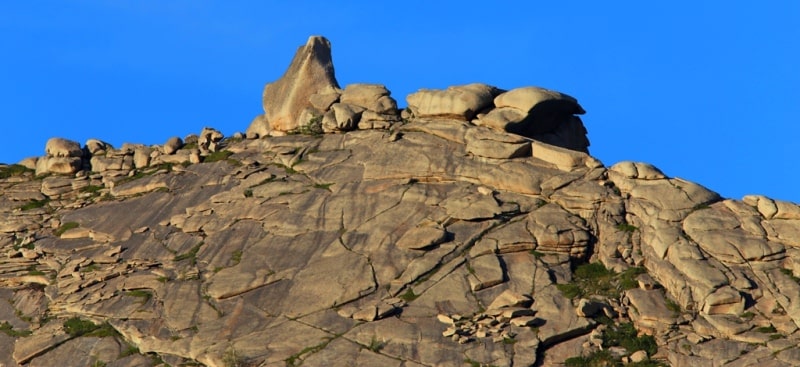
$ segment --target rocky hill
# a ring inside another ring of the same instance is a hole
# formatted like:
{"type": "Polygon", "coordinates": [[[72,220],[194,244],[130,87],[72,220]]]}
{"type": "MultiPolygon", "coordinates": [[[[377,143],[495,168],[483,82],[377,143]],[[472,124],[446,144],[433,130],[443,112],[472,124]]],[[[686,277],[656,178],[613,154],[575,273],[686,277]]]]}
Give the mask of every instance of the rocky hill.
{"type": "Polygon", "coordinates": [[[598,366],[794,366],[800,364],[800,205],[759,196],[729,200],[698,184],[667,176],[648,163],[620,162],[608,168],[590,155],[578,100],[564,94],[536,87],[505,90],[479,83],[440,90],[422,90],[406,97],[408,108],[401,111],[385,86],[371,84],[337,85],[327,39],[314,36],[299,49],[285,76],[264,88],[264,110],[243,133],[227,138],[213,128],[157,146],[126,144],[118,149],[96,139],[82,145],[65,139],[50,139],[44,156],[0,167],[0,299],[0,366],[598,366]]]}

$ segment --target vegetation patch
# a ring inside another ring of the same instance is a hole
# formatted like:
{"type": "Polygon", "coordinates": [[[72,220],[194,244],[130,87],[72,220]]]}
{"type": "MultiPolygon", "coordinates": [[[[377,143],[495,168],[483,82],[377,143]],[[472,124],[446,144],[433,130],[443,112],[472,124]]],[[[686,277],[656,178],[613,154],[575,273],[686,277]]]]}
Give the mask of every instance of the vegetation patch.
{"type": "Polygon", "coordinates": [[[534,256],[533,257],[538,259],[544,257],[545,255],[544,253],[534,250],[530,250],[529,253],[534,256]]]}
{"type": "Polygon", "coordinates": [[[173,163],[163,163],[158,165],[149,167],[147,170],[138,170],[134,175],[126,177],[116,182],[116,186],[126,183],[145,177],[150,176],[164,169],[167,172],[171,172],[173,169],[173,163]]]}
{"type": "Polygon", "coordinates": [[[185,144],[179,149],[183,150],[196,149],[198,148],[198,146],[197,142],[193,142],[185,144]]]}
{"type": "Polygon", "coordinates": [[[63,330],[72,337],[88,336],[99,337],[119,336],[119,334],[110,324],[106,323],[99,325],[97,325],[88,320],[84,320],[78,317],[73,317],[63,322],[63,330]]]}
{"type": "Polygon", "coordinates": [[[232,262],[234,266],[239,264],[241,261],[243,253],[242,250],[236,250],[232,252],[231,257],[231,262],[232,262]]]}
{"type": "Polygon", "coordinates": [[[28,336],[32,334],[32,332],[28,330],[15,330],[13,326],[6,321],[3,321],[0,325],[0,332],[1,332],[11,337],[24,337],[28,336]]]}
{"type": "Polygon", "coordinates": [[[680,305],[671,299],[667,297],[665,301],[667,309],[673,312],[676,316],[680,314],[681,313],[681,309],[680,305]]]}
{"type": "Polygon", "coordinates": [[[334,338],[331,338],[319,344],[314,346],[310,346],[303,349],[299,352],[289,357],[285,360],[286,366],[289,367],[299,366],[302,362],[301,357],[306,354],[312,354],[317,352],[321,350],[327,346],[334,338]]]}
{"type": "Polygon", "coordinates": [[[140,354],[140,352],[139,348],[134,345],[130,344],[126,342],[125,345],[124,349],[120,352],[119,358],[123,358],[131,355],[140,354]]]}
{"type": "Polygon", "coordinates": [[[642,267],[631,267],[619,274],[619,285],[622,290],[634,289],[638,287],[638,281],[635,279],[640,275],[646,273],[646,269],[642,267]]]}
{"type": "Polygon", "coordinates": [[[317,183],[319,184],[314,184],[314,187],[320,189],[331,191],[330,188],[334,183],[317,183]]]}
{"type": "Polygon", "coordinates": [[[307,135],[318,136],[323,134],[324,132],[322,128],[322,115],[318,115],[312,117],[307,124],[301,126],[286,133],[292,135],[307,135]]]}
{"type": "Polygon", "coordinates": [[[616,226],[616,227],[619,231],[631,233],[639,229],[638,228],[638,227],[625,223],[621,223],[616,226]]]}
{"type": "Polygon", "coordinates": [[[777,332],[776,328],[772,325],[768,325],[770,326],[764,326],[756,328],[755,331],[762,333],[775,333],[777,332]]]}
{"type": "Polygon", "coordinates": [[[630,353],[643,350],[650,356],[654,355],[658,349],[654,336],[646,335],[638,336],[638,332],[631,322],[612,326],[609,326],[603,334],[603,348],[609,348],[615,346],[619,346],[623,347],[630,353]]]}
{"type": "Polygon", "coordinates": [[[414,289],[409,288],[406,292],[400,295],[399,298],[407,302],[410,302],[414,300],[420,296],[416,294],[415,294],[413,290],[414,289]]]}
{"type": "Polygon", "coordinates": [[[36,265],[30,265],[32,266],[28,267],[28,275],[45,275],[45,272],[41,271],[36,268],[36,265]]]}
{"type": "Polygon", "coordinates": [[[235,166],[239,166],[243,164],[237,160],[229,158],[230,156],[234,154],[232,151],[226,150],[220,150],[222,151],[213,152],[208,155],[203,159],[203,163],[209,163],[221,161],[226,161],[235,166]]]}
{"type": "Polygon", "coordinates": [[[54,236],[59,237],[64,233],[69,230],[80,227],[80,224],[76,222],[66,222],[68,223],[63,223],[59,228],[54,231],[54,236]]]}
{"type": "Polygon", "coordinates": [[[80,269],[80,272],[85,273],[92,272],[100,269],[99,265],[94,263],[92,263],[87,266],[80,269]]]}
{"type": "Polygon", "coordinates": [[[35,247],[34,241],[23,245],[24,239],[22,238],[17,238],[14,243],[13,248],[16,252],[22,248],[28,249],[29,250],[33,250],[35,247]]]}
{"type": "Polygon", "coordinates": [[[617,273],[612,270],[608,269],[600,262],[581,264],[574,269],[572,282],[565,284],[556,284],[557,288],[561,291],[564,296],[569,298],[584,297],[592,295],[597,295],[615,298],[619,298],[622,291],[638,287],[637,276],[646,272],[645,268],[639,267],[632,267],[627,269],[621,273],[617,273]]]}
{"type": "Polygon", "coordinates": [[[780,269],[780,270],[783,274],[788,276],[797,283],[800,284],[800,277],[795,276],[792,270],[783,268],[780,269]]]}
{"type": "Polygon", "coordinates": [[[146,290],[136,289],[138,290],[133,290],[125,292],[124,295],[134,297],[141,298],[141,304],[146,304],[152,297],[153,296],[151,292],[146,290]]]}
{"type": "MultiPolygon", "coordinates": [[[[569,358],[565,361],[565,366],[572,367],[618,366],[623,366],[621,359],[616,357],[609,352],[609,348],[614,347],[624,347],[629,355],[640,350],[644,351],[650,356],[654,355],[658,349],[654,336],[649,335],[637,336],[638,333],[632,323],[623,323],[615,326],[610,319],[606,318],[600,322],[607,324],[607,329],[603,332],[602,339],[602,345],[603,349],[595,352],[587,356],[581,356],[569,358]]],[[[666,365],[658,361],[647,360],[642,362],[625,364],[625,366],[652,367],[666,365]]]]}
{"type": "Polygon", "coordinates": [[[103,186],[95,185],[88,185],[88,186],[81,188],[79,192],[84,193],[99,194],[97,193],[104,188],[103,186]]]}
{"type": "Polygon", "coordinates": [[[25,204],[17,208],[23,211],[27,211],[29,210],[41,208],[45,206],[49,203],[50,199],[46,198],[42,200],[32,200],[25,204]]]}
{"type": "Polygon", "coordinates": [[[384,348],[384,347],[386,343],[384,342],[379,341],[374,335],[371,340],[369,345],[366,347],[371,351],[377,353],[384,348]]]}
{"type": "Polygon", "coordinates": [[[182,254],[176,255],[173,259],[173,261],[177,262],[189,259],[192,266],[196,265],[196,257],[198,252],[200,248],[205,242],[200,242],[187,252],[182,254]]]}
{"type": "Polygon", "coordinates": [[[24,166],[17,164],[13,164],[6,166],[0,167],[0,179],[4,179],[12,177],[16,177],[21,176],[27,173],[31,173],[35,172],[35,171],[24,166]]]}

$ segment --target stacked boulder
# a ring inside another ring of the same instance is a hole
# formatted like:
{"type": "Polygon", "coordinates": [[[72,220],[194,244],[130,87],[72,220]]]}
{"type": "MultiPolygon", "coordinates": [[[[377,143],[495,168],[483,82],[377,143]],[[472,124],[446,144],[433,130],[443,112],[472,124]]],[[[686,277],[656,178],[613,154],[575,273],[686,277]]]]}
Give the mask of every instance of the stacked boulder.
{"type": "MultiPolygon", "coordinates": [[[[265,113],[258,116],[251,122],[246,134],[249,139],[295,133],[328,133],[349,131],[359,129],[388,129],[393,123],[413,119],[442,119],[463,121],[506,133],[511,133],[570,150],[588,153],[589,142],[586,136],[587,132],[578,115],[585,112],[576,99],[565,94],[537,87],[519,88],[507,91],[489,85],[478,83],[450,87],[444,90],[422,89],[407,96],[408,108],[401,113],[386,87],[379,84],[352,84],[341,90],[336,80],[331,55],[330,41],[320,36],[312,36],[296,53],[288,69],[280,79],[265,86],[262,101],[265,113]]],[[[522,141],[510,141],[513,148],[512,156],[528,154],[529,143],[522,141]]],[[[487,140],[498,140],[494,137],[487,140]]]]}
{"type": "Polygon", "coordinates": [[[537,87],[526,87],[505,91],[489,85],[478,83],[451,87],[444,90],[423,89],[406,97],[411,115],[418,118],[451,119],[467,121],[475,125],[488,127],[496,130],[514,133],[549,144],[588,153],[589,140],[585,137],[587,132],[579,117],[575,116],[585,112],[575,99],[565,94],[537,87]]]}
{"type": "Polygon", "coordinates": [[[84,151],[78,143],[73,141],[61,138],[51,138],[46,144],[46,155],[38,159],[35,166],[37,175],[46,173],[69,174],[75,173],[82,169],[83,163],[84,151]]]}
{"type": "Polygon", "coordinates": [[[265,113],[256,117],[247,130],[247,137],[252,138],[284,135],[288,133],[309,132],[313,133],[347,131],[358,129],[388,128],[390,124],[400,120],[396,102],[384,86],[377,84],[352,84],[342,90],[336,80],[332,63],[330,42],[322,36],[312,36],[305,45],[299,48],[286,72],[280,79],[265,86],[262,98],[265,113]]]}

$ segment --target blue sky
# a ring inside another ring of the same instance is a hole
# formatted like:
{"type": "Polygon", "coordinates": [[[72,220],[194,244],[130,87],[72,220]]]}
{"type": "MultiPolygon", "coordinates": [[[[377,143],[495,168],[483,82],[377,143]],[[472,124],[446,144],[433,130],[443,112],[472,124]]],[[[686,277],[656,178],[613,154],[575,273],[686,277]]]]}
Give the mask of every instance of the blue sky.
{"type": "Polygon", "coordinates": [[[759,194],[800,203],[798,151],[800,104],[800,1],[734,2],[573,1],[569,2],[351,1],[342,6],[326,1],[72,1],[6,1],[0,2],[0,122],[4,138],[0,146],[0,162],[13,163],[25,157],[43,155],[46,139],[57,136],[82,142],[97,137],[118,147],[124,142],[161,144],[172,136],[184,136],[211,125],[227,135],[246,129],[253,117],[262,112],[260,97],[264,84],[281,77],[297,48],[311,35],[319,34],[331,39],[337,79],[342,86],[358,82],[385,84],[402,107],[406,96],[420,88],[440,88],[479,81],[506,89],[535,85],[557,90],[576,97],[588,113],[583,117],[591,143],[590,152],[608,166],[623,160],[645,161],[662,169],[666,174],[701,183],[724,196],[738,199],[747,194],[759,194]]]}

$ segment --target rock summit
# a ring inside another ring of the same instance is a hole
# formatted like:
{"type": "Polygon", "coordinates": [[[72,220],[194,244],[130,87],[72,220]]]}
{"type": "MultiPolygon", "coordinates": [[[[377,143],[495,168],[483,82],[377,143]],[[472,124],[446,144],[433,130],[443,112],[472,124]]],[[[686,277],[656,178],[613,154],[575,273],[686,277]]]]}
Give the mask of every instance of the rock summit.
{"type": "Polygon", "coordinates": [[[704,186],[668,175],[646,162],[620,162],[608,167],[588,154],[588,138],[579,116],[585,112],[574,97],[537,86],[507,90],[481,83],[421,90],[406,97],[407,107],[400,110],[385,85],[353,84],[340,88],[334,77],[329,41],[313,36],[298,52],[285,75],[264,87],[264,110],[244,132],[228,137],[209,127],[183,137],[165,137],[161,145],[124,144],[118,148],[95,138],[81,144],[63,138],[48,140],[43,154],[0,169],[0,366],[589,366],[600,365],[663,366],[797,366],[800,355],[800,205],[753,194],[739,200],[723,198],[704,186]]]}

